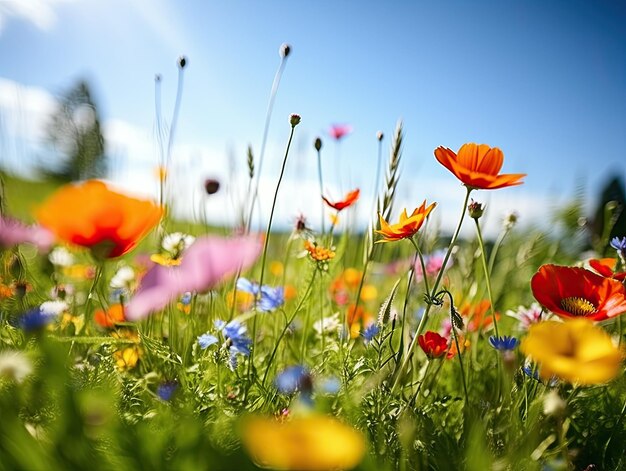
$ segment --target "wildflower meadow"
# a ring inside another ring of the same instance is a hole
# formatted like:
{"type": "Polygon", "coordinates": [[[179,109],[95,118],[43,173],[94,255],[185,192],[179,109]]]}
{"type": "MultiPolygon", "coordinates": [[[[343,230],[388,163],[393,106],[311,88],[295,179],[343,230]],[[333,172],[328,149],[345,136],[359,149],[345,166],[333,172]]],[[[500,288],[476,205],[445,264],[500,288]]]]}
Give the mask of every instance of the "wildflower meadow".
{"type": "MultiPolygon", "coordinates": [[[[496,237],[485,237],[483,221],[491,203],[528,177],[506,161],[507,143],[467,143],[452,150],[444,140],[423,160],[464,191],[451,234],[432,222],[443,205],[420,194],[420,180],[412,181],[409,207],[400,207],[396,191],[402,178],[404,138],[412,133],[399,121],[390,137],[379,133],[371,143],[380,156],[373,203],[345,176],[341,194],[328,194],[325,179],[342,177],[321,156],[353,131],[349,124],[339,125],[309,143],[316,159],[319,194],[308,203],[308,213],[320,215],[320,224],[310,224],[306,214],[295,217],[290,231],[276,229],[276,202],[292,197],[281,184],[293,153],[292,141],[307,115],[272,116],[272,105],[279,88],[275,80],[264,127],[272,119],[283,124],[287,137],[280,157],[260,149],[238,157],[247,170],[247,184],[237,196],[239,224],[225,228],[204,217],[185,221],[172,210],[178,196],[169,189],[173,157],[164,138],[153,161],[160,192],[154,200],[131,194],[104,178],[81,177],[65,183],[33,182],[3,172],[0,237],[0,470],[138,469],[205,470],[626,470],[626,387],[623,315],[626,311],[626,234],[612,234],[615,217],[604,218],[603,239],[589,248],[581,228],[557,215],[545,225],[566,224],[560,237],[540,227],[520,230],[516,212],[506,215],[496,237]],[[280,171],[268,177],[274,182],[271,211],[264,211],[261,227],[256,226],[263,159],[279,159],[280,171]],[[351,213],[359,206],[368,208],[368,228],[355,227],[351,213]]],[[[200,189],[207,202],[225,190],[223,181],[208,179],[200,189]]],[[[280,72],[292,48],[283,44],[280,50],[280,72]]],[[[187,57],[178,61],[179,81],[186,72],[187,57]]],[[[174,113],[168,129],[173,141],[177,121],[174,113]]]]}

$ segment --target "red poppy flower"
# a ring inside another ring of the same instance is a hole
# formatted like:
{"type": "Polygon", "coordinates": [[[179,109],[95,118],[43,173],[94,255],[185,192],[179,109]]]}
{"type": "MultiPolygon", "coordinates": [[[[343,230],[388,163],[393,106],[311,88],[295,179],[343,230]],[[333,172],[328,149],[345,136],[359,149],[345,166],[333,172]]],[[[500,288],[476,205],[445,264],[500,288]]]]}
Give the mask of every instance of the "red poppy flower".
{"type": "Polygon", "coordinates": [[[567,318],[578,317],[584,317],[595,321],[599,321],[618,316],[626,311],[626,290],[623,284],[614,279],[603,277],[583,268],[552,265],[542,265],[530,281],[533,294],[539,303],[549,310],[556,314],[567,318]]]}
{"type": "Polygon", "coordinates": [[[619,281],[623,282],[626,277],[626,272],[614,272],[617,265],[617,258],[604,258],[602,259],[593,259],[589,261],[589,265],[598,273],[603,276],[609,278],[613,278],[619,281]]]}
{"type": "Polygon", "coordinates": [[[448,340],[437,333],[432,331],[427,331],[426,333],[418,337],[418,342],[423,351],[430,359],[442,357],[448,352],[448,340]]]}
{"type": "Polygon", "coordinates": [[[466,143],[459,149],[458,154],[446,147],[439,147],[434,151],[436,159],[458,178],[462,183],[471,188],[478,189],[495,189],[522,184],[521,179],[527,174],[498,174],[502,167],[504,157],[502,151],[498,148],[482,144],[466,143]]]}
{"type": "Polygon", "coordinates": [[[339,140],[352,132],[353,129],[351,125],[345,124],[333,124],[329,129],[328,133],[334,140],[339,140]]]}
{"type": "Polygon", "coordinates": [[[355,203],[358,199],[360,194],[360,189],[355,189],[347,194],[344,200],[339,201],[334,203],[328,200],[326,197],[322,196],[322,198],[327,205],[335,210],[340,211],[350,206],[355,203]]]}

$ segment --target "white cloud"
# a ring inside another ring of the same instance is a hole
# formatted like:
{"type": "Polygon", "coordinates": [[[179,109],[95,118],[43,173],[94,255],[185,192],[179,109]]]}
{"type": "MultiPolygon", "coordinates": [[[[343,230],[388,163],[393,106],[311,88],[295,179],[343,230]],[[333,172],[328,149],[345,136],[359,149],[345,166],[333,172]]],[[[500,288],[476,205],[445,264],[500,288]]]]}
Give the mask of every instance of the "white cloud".
{"type": "MultiPolygon", "coordinates": [[[[246,205],[248,182],[245,163],[246,145],[238,144],[229,149],[223,143],[203,142],[192,145],[184,142],[174,146],[167,193],[173,212],[180,217],[207,221],[211,224],[234,225],[246,205]],[[216,178],[221,182],[221,191],[208,197],[204,192],[203,183],[207,177],[216,178]]],[[[102,124],[111,166],[111,181],[134,194],[157,198],[158,182],[155,172],[160,155],[154,130],[118,119],[111,119],[102,124]]],[[[36,165],[37,161],[29,157],[45,137],[45,126],[56,106],[56,101],[52,94],[41,88],[27,86],[0,77],[0,128],[3,143],[13,141],[22,143],[22,153],[14,152],[13,166],[20,169],[36,165]]],[[[297,151],[297,145],[288,162],[286,174],[279,192],[274,227],[288,230],[298,214],[304,213],[313,229],[321,227],[321,204],[316,161],[297,151]]],[[[396,220],[403,207],[411,211],[424,200],[439,203],[432,216],[434,226],[449,234],[454,230],[459,217],[465,190],[455,179],[445,177],[435,179],[405,174],[401,179],[391,220],[396,220]]],[[[555,207],[566,201],[549,193],[531,193],[522,186],[503,190],[475,192],[472,196],[487,207],[482,226],[487,237],[495,237],[500,230],[503,218],[508,211],[515,210],[520,216],[520,228],[545,223],[555,207]]],[[[284,150],[284,143],[268,142],[253,228],[264,231],[269,215],[284,150]]],[[[341,215],[340,227],[365,228],[372,213],[371,182],[365,182],[355,211],[349,210],[341,215]]],[[[334,181],[325,181],[324,193],[338,199],[343,195],[334,181]]],[[[475,230],[471,220],[467,218],[462,235],[472,237],[475,230]]],[[[11,165],[11,159],[3,159],[2,163],[11,165]]],[[[325,209],[326,218],[331,210],[325,209]]]]}
{"type": "Polygon", "coordinates": [[[43,31],[48,31],[55,25],[57,18],[55,11],[59,4],[72,2],[77,0],[0,0],[0,34],[5,24],[11,19],[20,19],[30,22],[43,31]]]}

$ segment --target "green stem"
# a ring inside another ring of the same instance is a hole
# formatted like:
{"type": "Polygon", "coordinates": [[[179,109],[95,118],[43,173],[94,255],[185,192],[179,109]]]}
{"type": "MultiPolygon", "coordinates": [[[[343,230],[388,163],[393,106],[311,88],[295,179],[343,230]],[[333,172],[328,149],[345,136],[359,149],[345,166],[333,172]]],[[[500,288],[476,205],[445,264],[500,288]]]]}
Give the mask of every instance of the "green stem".
{"type": "Polygon", "coordinates": [[[284,327],[276,341],[274,348],[267,363],[264,375],[263,374],[262,385],[264,387],[271,366],[276,355],[279,346],[281,341],[285,334],[289,326],[293,321],[298,313],[301,309],[305,301],[307,300],[315,279],[318,271],[316,268],[313,275],[305,293],[302,297],[296,308],[289,319],[286,322],[284,327]]]}
{"type": "Polygon", "coordinates": [[[318,170],[319,183],[320,189],[321,211],[321,219],[322,237],[325,233],[325,219],[324,202],[322,198],[323,194],[323,185],[322,172],[321,153],[321,149],[317,150],[318,170]]]}
{"type": "Polygon", "coordinates": [[[424,282],[425,288],[425,292],[426,294],[430,294],[429,284],[428,282],[425,264],[422,252],[421,251],[418,243],[412,238],[409,239],[415,248],[420,261],[421,266],[422,270],[422,275],[424,282]]]}
{"type": "MultiPolygon", "coordinates": [[[[259,296],[264,279],[266,260],[272,225],[278,193],[285,171],[287,160],[295,129],[295,125],[292,125],[290,134],[286,148],[278,181],[275,189],[268,225],[266,231],[261,263],[261,273],[259,279],[259,296]]],[[[257,324],[258,316],[255,312],[253,319],[252,337],[253,347],[250,354],[248,365],[247,377],[249,381],[253,363],[256,344],[257,324]]]]}
{"type": "Polygon", "coordinates": [[[490,255],[488,266],[488,270],[490,274],[493,273],[493,270],[495,263],[497,253],[504,239],[510,230],[507,225],[500,233],[495,243],[490,255]]]}
{"type": "MultiPolygon", "coordinates": [[[[465,215],[467,206],[472,188],[466,186],[467,190],[463,204],[461,216],[458,225],[452,238],[445,256],[440,270],[433,286],[430,296],[433,297],[436,293],[444,273],[448,261],[457,240],[465,215]]],[[[428,319],[429,314],[433,304],[429,302],[424,313],[412,342],[409,347],[407,355],[404,359],[400,367],[396,372],[396,377],[392,388],[392,392],[397,386],[400,378],[407,365],[412,352],[415,349],[418,342],[418,338],[422,331],[428,319]]]]}
{"type": "Polygon", "coordinates": [[[487,261],[485,252],[483,239],[478,218],[474,219],[476,227],[478,240],[481,252],[481,257],[488,294],[489,299],[490,303],[490,308],[493,320],[494,328],[496,337],[499,337],[499,333],[498,329],[493,296],[490,278],[490,273],[489,269],[487,265],[487,261]]]}

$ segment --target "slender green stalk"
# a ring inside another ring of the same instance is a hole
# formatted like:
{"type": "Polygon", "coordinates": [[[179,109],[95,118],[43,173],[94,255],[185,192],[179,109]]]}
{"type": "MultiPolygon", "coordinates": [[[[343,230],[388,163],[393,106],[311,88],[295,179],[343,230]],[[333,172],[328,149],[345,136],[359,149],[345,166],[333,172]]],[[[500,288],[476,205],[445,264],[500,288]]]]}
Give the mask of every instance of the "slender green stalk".
{"type": "MultiPolygon", "coordinates": [[[[465,215],[467,206],[472,188],[468,187],[463,204],[460,219],[443,260],[442,266],[440,270],[430,293],[430,299],[436,294],[448,261],[457,240],[465,215]]],[[[392,391],[395,390],[404,371],[407,368],[410,357],[418,342],[418,338],[422,331],[428,319],[429,314],[433,304],[429,302],[418,326],[416,333],[404,359],[399,369],[396,369],[396,376],[393,384],[392,391]]]]}
{"type": "MultiPolygon", "coordinates": [[[[266,231],[261,263],[261,273],[259,279],[259,287],[263,286],[267,253],[270,238],[271,234],[271,230],[279,188],[283,178],[285,170],[290,147],[292,142],[296,124],[291,125],[291,130],[286,149],[278,181],[275,189],[268,225],[266,231]]],[[[253,347],[251,351],[248,366],[248,380],[250,375],[253,363],[254,355],[256,344],[257,325],[258,315],[255,314],[253,320],[252,337],[253,347]]]]}
{"type": "Polygon", "coordinates": [[[321,151],[321,146],[317,151],[318,170],[318,174],[320,190],[321,214],[321,221],[322,235],[326,234],[325,233],[325,219],[324,202],[322,198],[323,194],[323,181],[322,174],[321,151]]]}
{"type": "Polygon", "coordinates": [[[267,362],[263,378],[261,382],[262,386],[265,385],[268,374],[277,352],[279,346],[289,326],[293,321],[298,313],[301,309],[308,297],[310,293],[317,274],[318,270],[316,269],[306,290],[300,301],[290,317],[285,323],[285,325],[281,333],[277,339],[273,350],[267,362]]]}
{"type": "Polygon", "coordinates": [[[488,270],[491,275],[493,273],[493,269],[495,264],[496,256],[504,239],[510,230],[510,227],[506,226],[500,233],[497,238],[493,248],[490,254],[488,266],[488,270]]]}
{"type": "Polygon", "coordinates": [[[478,240],[481,252],[481,257],[486,283],[490,304],[490,310],[492,315],[495,333],[496,337],[499,337],[499,334],[496,316],[494,304],[494,300],[492,290],[490,276],[490,272],[488,267],[487,262],[482,234],[478,218],[474,219],[476,227],[478,240]]]}
{"type": "Polygon", "coordinates": [[[261,171],[264,159],[265,151],[271,118],[275,99],[282,75],[286,64],[286,60],[289,54],[289,49],[284,49],[285,44],[282,50],[285,53],[281,53],[281,61],[274,77],[267,108],[261,147],[260,149],[258,166],[256,183],[249,210],[249,214],[246,223],[246,233],[249,233],[251,225],[253,212],[258,195],[261,175],[261,171]]]}
{"type": "Polygon", "coordinates": [[[410,238],[410,240],[416,250],[416,254],[417,254],[420,261],[422,272],[422,277],[424,282],[425,288],[425,293],[428,294],[430,293],[429,285],[427,277],[426,269],[424,259],[418,243],[413,239],[415,238],[410,238]]]}

